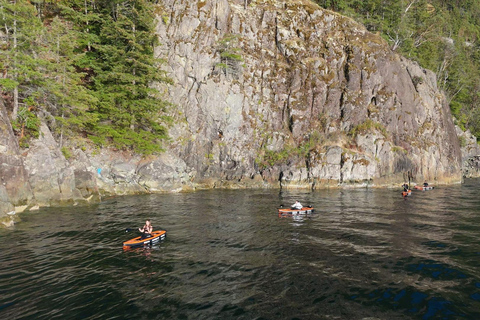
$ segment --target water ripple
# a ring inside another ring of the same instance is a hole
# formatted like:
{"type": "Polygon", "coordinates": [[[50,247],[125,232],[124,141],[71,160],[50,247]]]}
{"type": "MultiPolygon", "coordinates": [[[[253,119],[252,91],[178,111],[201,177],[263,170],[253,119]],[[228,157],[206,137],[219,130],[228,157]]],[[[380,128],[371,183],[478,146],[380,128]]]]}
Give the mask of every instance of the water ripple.
{"type": "Polygon", "coordinates": [[[470,181],[466,185],[441,188],[428,192],[416,192],[405,201],[396,190],[332,190],[279,192],[271,190],[229,191],[215,190],[184,194],[152,195],[112,198],[96,206],[48,209],[22,214],[22,222],[12,230],[0,230],[0,318],[7,319],[322,319],[480,319],[480,204],[477,181],[470,181]],[[152,219],[154,227],[167,229],[167,240],[154,246],[123,251],[120,243],[136,234],[124,232],[125,228],[135,228],[148,218],[152,219]],[[278,218],[274,208],[291,203],[297,199],[315,206],[318,213],[309,216],[278,218]]]}

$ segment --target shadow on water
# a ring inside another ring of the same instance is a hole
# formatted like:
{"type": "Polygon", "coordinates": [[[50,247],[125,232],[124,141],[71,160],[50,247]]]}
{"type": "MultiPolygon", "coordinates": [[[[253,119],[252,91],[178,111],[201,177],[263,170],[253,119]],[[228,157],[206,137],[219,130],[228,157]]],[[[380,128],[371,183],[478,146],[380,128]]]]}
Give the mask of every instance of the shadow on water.
{"type": "Polygon", "coordinates": [[[21,215],[23,221],[12,230],[0,230],[0,319],[61,319],[70,318],[121,319],[347,319],[377,318],[382,319],[480,319],[480,247],[479,243],[480,209],[478,181],[469,181],[466,185],[440,188],[426,192],[417,191],[405,201],[398,190],[338,190],[296,191],[254,190],[238,191],[216,190],[182,194],[149,195],[113,198],[91,207],[51,208],[21,215]],[[149,247],[123,250],[122,242],[136,235],[124,230],[141,226],[148,217],[156,229],[167,229],[167,240],[149,247]],[[296,200],[316,208],[314,215],[279,218],[276,209],[281,204],[288,206],[296,200]]]}

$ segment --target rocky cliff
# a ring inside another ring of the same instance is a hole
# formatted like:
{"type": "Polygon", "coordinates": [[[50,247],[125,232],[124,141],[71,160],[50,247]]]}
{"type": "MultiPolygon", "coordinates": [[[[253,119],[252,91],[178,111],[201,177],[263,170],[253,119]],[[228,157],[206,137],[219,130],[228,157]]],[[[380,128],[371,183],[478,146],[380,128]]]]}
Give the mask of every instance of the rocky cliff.
{"type": "Polygon", "coordinates": [[[3,100],[0,97],[0,221],[7,225],[11,224],[14,219],[13,215],[15,212],[15,206],[25,205],[31,201],[33,196],[28,180],[27,173],[25,169],[23,158],[20,154],[16,137],[14,135],[3,100]]]}
{"type": "Polygon", "coordinates": [[[345,17],[321,9],[310,1],[250,1],[246,7],[244,1],[201,1],[163,0],[164,17],[159,19],[158,32],[162,45],[157,49],[160,55],[168,57],[167,70],[176,84],[167,88],[171,98],[178,107],[178,125],[171,132],[175,141],[173,149],[196,172],[195,181],[209,185],[281,185],[285,187],[307,186],[399,183],[407,174],[432,181],[447,181],[460,179],[460,147],[445,96],[437,88],[434,74],[392,52],[380,36],[369,33],[364,27],[345,17]]]}
{"type": "Polygon", "coordinates": [[[457,135],[458,135],[461,148],[462,160],[462,174],[464,178],[480,178],[480,147],[477,142],[477,138],[471,134],[470,130],[463,131],[458,127],[456,127],[457,135]]]}
{"type": "Polygon", "coordinates": [[[434,74],[392,52],[380,36],[369,33],[364,27],[345,17],[321,9],[310,1],[273,1],[215,0],[209,1],[159,0],[158,32],[161,44],[155,52],[167,60],[165,67],[173,81],[172,85],[159,87],[175,105],[171,112],[177,123],[170,129],[171,147],[162,156],[143,158],[129,153],[92,149],[88,145],[73,148],[72,155],[67,159],[46,124],[42,124],[40,137],[25,150],[20,150],[13,135],[4,106],[0,103],[0,215],[38,205],[75,204],[98,201],[102,196],[137,193],[187,190],[218,187],[240,188],[249,187],[295,187],[354,186],[399,184],[410,177],[419,180],[427,179],[433,183],[458,181],[461,176],[461,154],[460,145],[445,97],[437,88],[434,74]]]}

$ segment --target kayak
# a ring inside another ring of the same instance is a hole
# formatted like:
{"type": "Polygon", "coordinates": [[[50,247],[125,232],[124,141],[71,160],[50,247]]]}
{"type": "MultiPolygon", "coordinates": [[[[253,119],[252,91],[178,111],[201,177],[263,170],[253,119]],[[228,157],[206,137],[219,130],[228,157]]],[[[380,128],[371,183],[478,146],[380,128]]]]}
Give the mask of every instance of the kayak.
{"type": "Polygon", "coordinates": [[[429,190],[433,190],[434,188],[434,186],[428,186],[426,187],[422,186],[415,186],[413,187],[417,190],[425,191],[429,190]]]}
{"type": "Polygon", "coordinates": [[[314,212],[314,208],[312,207],[304,207],[301,209],[283,208],[278,209],[278,212],[279,216],[284,215],[289,215],[306,214],[310,214],[314,212]]]}
{"type": "Polygon", "coordinates": [[[151,237],[146,238],[142,239],[142,235],[129,240],[123,243],[124,248],[125,247],[132,247],[146,245],[152,244],[164,239],[165,239],[166,235],[166,231],[164,230],[160,230],[158,231],[154,231],[151,233],[151,237]]]}
{"type": "Polygon", "coordinates": [[[411,196],[412,192],[410,189],[407,191],[403,191],[402,194],[403,197],[410,196],[411,196]]]}

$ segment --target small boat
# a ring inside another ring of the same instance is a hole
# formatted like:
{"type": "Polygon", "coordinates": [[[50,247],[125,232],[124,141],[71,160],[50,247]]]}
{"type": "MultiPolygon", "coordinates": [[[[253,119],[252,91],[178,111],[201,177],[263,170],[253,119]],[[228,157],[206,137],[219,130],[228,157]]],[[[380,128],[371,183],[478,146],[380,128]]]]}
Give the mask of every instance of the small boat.
{"type": "Polygon", "coordinates": [[[429,190],[433,190],[434,188],[434,186],[418,186],[418,185],[413,187],[417,190],[425,191],[429,190]]]}
{"type": "Polygon", "coordinates": [[[160,230],[158,231],[154,231],[151,233],[151,237],[146,238],[142,239],[142,235],[129,240],[123,243],[124,248],[125,247],[133,247],[145,245],[150,245],[166,238],[166,231],[164,230],[160,230]]]}
{"type": "Polygon", "coordinates": [[[278,211],[279,216],[291,215],[306,214],[310,214],[314,213],[314,208],[312,207],[304,207],[301,209],[283,208],[279,208],[278,211]]]}
{"type": "Polygon", "coordinates": [[[409,189],[408,191],[403,191],[402,194],[403,197],[410,196],[411,196],[412,192],[413,191],[409,189]]]}

